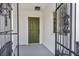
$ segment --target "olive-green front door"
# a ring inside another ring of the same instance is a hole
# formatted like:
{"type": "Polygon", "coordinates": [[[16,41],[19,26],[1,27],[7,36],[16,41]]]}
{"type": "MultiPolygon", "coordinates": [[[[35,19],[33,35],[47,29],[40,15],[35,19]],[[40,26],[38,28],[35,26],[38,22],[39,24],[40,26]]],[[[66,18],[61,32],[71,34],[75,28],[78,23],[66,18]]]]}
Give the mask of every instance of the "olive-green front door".
{"type": "Polygon", "coordinates": [[[28,17],[28,43],[39,43],[39,17],[28,17]]]}

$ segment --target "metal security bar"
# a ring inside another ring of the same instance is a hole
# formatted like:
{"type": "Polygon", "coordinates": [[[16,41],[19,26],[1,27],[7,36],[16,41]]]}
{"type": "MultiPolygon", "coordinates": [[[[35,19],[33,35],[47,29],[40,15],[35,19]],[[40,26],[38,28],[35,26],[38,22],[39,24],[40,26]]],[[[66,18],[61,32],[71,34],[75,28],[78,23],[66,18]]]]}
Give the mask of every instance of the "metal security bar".
{"type": "Polygon", "coordinates": [[[17,3],[17,56],[19,56],[19,3],[17,3]]]}
{"type": "MultiPolygon", "coordinates": [[[[76,56],[78,56],[76,53],[66,47],[62,44],[58,42],[56,43],[65,49],[68,50],[68,51],[76,56]]],[[[63,56],[64,55],[69,55],[67,54],[63,54],[59,53],[63,56]]]]}
{"type": "MultiPolygon", "coordinates": [[[[77,54],[73,51],[72,50],[72,43],[73,45],[72,40],[72,4],[70,3],[71,4],[67,3],[58,3],[57,5],[56,3],[56,8],[55,12],[56,14],[56,18],[57,22],[56,23],[56,27],[55,40],[55,55],[58,56],[67,56],[76,55],[77,57],[77,54]]],[[[74,38],[74,40],[75,40],[75,39],[74,38]]]]}

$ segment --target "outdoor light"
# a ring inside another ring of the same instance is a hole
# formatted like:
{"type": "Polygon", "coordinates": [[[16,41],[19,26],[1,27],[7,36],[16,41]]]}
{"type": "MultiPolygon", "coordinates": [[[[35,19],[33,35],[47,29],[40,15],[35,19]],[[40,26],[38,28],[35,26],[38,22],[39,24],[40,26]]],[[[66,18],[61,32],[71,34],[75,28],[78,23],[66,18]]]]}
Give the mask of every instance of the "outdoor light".
{"type": "Polygon", "coordinates": [[[35,6],[35,10],[39,11],[40,10],[40,6],[35,6]]]}

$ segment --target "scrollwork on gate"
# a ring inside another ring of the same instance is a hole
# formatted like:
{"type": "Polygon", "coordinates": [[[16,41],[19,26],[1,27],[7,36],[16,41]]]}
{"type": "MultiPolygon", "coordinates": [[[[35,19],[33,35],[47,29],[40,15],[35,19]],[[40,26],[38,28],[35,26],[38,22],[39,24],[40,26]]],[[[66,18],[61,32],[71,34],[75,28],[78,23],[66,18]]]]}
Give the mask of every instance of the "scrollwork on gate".
{"type": "Polygon", "coordinates": [[[63,4],[65,5],[61,6],[59,13],[59,22],[60,26],[59,24],[60,28],[59,30],[60,34],[62,34],[67,35],[70,31],[70,30],[69,26],[70,28],[69,23],[69,18],[70,18],[68,14],[67,13],[67,4],[63,4]]]}

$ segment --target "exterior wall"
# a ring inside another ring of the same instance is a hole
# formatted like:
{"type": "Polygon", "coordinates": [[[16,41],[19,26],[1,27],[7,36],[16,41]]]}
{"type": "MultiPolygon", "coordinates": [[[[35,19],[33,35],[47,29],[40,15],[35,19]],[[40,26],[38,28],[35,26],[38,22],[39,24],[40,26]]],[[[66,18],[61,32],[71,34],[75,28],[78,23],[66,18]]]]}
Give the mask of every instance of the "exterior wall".
{"type": "Polygon", "coordinates": [[[19,35],[20,39],[20,42],[19,40],[20,45],[27,45],[28,43],[28,17],[40,17],[40,36],[39,34],[40,38],[39,36],[40,44],[42,43],[42,38],[43,30],[42,25],[43,27],[42,20],[42,13],[41,12],[29,11],[20,11],[20,15],[18,16],[20,16],[19,21],[20,30],[19,28],[20,33],[19,35]]]}
{"type": "Polygon", "coordinates": [[[76,41],[79,41],[79,4],[77,2],[76,7],[76,41]]]}
{"type": "Polygon", "coordinates": [[[43,22],[44,26],[43,27],[43,33],[44,31],[43,36],[43,43],[54,55],[55,53],[55,34],[53,32],[53,13],[55,9],[55,5],[54,3],[51,7],[47,8],[48,9],[44,11],[43,16],[43,20],[44,18],[43,22]]]}

